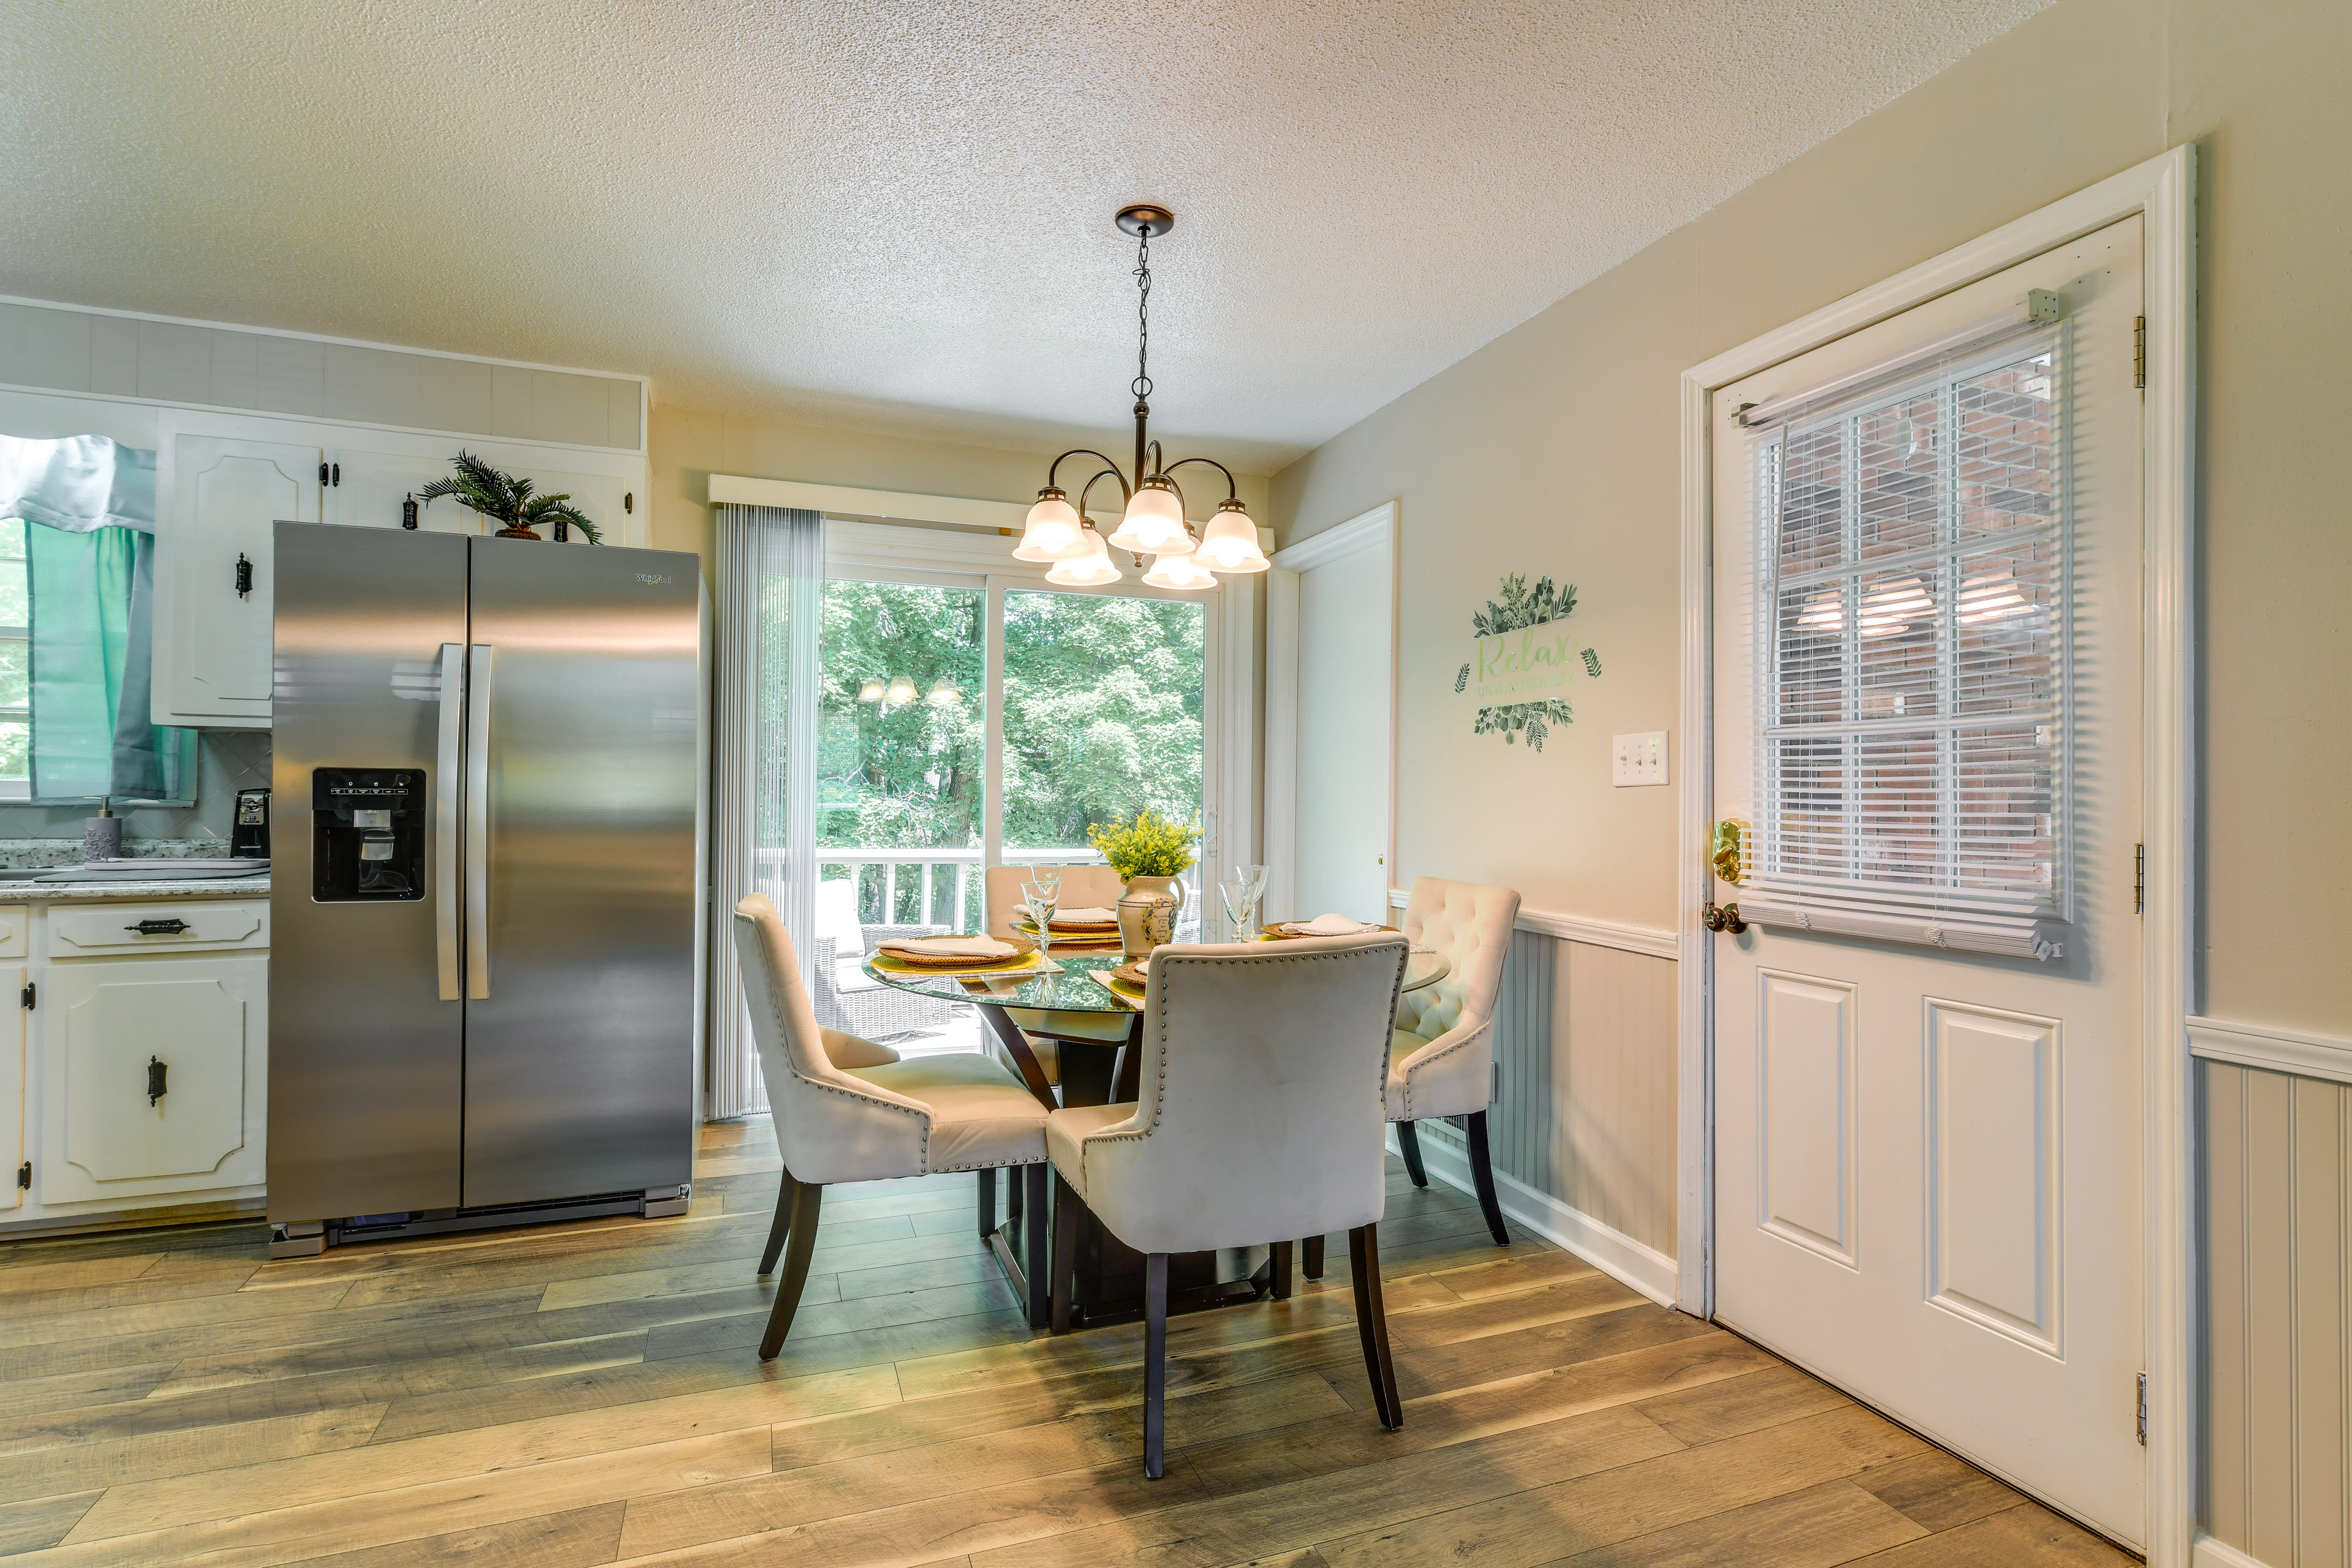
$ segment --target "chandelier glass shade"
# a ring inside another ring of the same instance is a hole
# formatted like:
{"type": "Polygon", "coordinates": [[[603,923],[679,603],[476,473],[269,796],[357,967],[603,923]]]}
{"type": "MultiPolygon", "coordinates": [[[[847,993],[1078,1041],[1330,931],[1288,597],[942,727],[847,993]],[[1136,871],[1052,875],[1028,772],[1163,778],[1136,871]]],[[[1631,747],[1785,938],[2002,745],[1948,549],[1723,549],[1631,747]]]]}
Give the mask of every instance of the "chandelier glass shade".
{"type": "Polygon", "coordinates": [[[1023,536],[1013,553],[1015,559],[1034,563],[1052,563],[1091,552],[1092,546],[1080,516],[1060,489],[1048,488],[1030,510],[1025,520],[1023,536]]]}
{"type": "Polygon", "coordinates": [[[1239,574],[1267,570],[1255,523],[1239,500],[1235,477],[1222,464],[1204,457],[1167,460],[1159,442],[1149,438],[1148,306],[1150,285],[1149,241],[1172,228],[1173,214],[1157,205],[1137,205],[1117,214],[1118,227],[1138,239],[1139,327],[1138,374],[1133,382],[1135,440],[1131,470],[1092,448],[1073,449],[1056,458],[1025,521],[1014,559],[1053,565],[1046,581],[1064,586],[1103,586],[1124,576],[1109,553],[1112,548],[1130,552],[1139,570],[1146,553],[1156,558],[1141,581],[1154,587],[1197,591],[1215,586],[1218,574],[1239,574]],[[1227,479],[1228,492],[1211,521],[1197,533],[1187,519],[1183,495],[1173,473],[1192,464],[1213,468],[1227,479]],[[1086,517],[1088,491],[1106,478],[1117,486],[1125,507],[1118,527],[1106,540],[1086,517]],[[1060,463],[1075,457],[1103,465],[1079,490],[1075,505],[1057,481],[1060,463]]]}
{"type": "Polygon", "coordinates": [[[1059,585],[1075,586],[1100,586],[1119,581],[1123,574],[1112,561],[1102,536],[1090,527],[1083,531],[1087,553],[1064,558],[1047,573],[1047,581],[1059,585]]]}

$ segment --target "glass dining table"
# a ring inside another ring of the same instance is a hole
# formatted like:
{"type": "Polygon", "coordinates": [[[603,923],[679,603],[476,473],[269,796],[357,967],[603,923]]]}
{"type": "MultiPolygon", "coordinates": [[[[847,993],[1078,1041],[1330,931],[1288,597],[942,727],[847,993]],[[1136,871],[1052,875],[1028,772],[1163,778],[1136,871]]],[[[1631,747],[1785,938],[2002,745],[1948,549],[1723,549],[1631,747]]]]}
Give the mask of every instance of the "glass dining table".
{"type": "MultiPolygon", "coordinates": [[[[1139,989],[1115,990],[1102,979],[1127,961],[1117,949],[1050,948],[1048,971],[963,977],[882,965],[870,954],[861,968],[877,984],[928,997],[972,1005],[1006,1060],[1047,1108],[1126,1103],[1138,1099],[1143,996],[1139,989]],[[1036,1037],[1053,1040],[1058,1067],[1059,1094],[1031,1043],[1036,1037]]],[[[1081,1206],[1080,1223],[1072,1230],[1077,1253],[1070,1321],[1081,1326],[1140,1317],[1144,1259],[1093,1220],[1081,1206]]],[[[1214,1252],[1171,1257],[1171,1312],[1289,1294],[1286,1241],[1282,1249],[1237,1274],[1236,1259],[1214,1252]]],[[[1009,1181],[1004,1219],[983,1232],[1017,1291],[1029,1303],[1033,1326],[1043,1326],[1044,1294],[1033,1278],[1048,1261],[1042,1170],[1029,1186],[1009,1181]]],[[[1410,952],[1401,990],[1408,993],[1439,983],[1451,972],[1450,961],[1438,952],[1410,952]]],[[[982,1213],[995,1216],[994,1171],[979,1172],[982,1213]]]]}

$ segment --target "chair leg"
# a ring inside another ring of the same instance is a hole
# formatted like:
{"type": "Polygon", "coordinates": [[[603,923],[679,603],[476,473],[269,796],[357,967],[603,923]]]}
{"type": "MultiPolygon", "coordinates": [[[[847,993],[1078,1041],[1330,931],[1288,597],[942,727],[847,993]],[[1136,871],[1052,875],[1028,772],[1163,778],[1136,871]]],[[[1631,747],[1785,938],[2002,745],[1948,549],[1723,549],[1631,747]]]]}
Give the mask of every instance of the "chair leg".
{"type": "Polygon", "coordinates": [[[1147,1257],[1146,1285],[1146,1318],[1147,1323],[1144,1468],[1148,1479],[1160,1479],[1164,1473],[1165,1348],[1166,1344],[1169,1254],[1154,1253],[1147,1257]]]}
{"type": "Polygon", "coordinates": [[[1423,1163],[1414,1123],[1411,1120],[1395,1122],[1402,1156],[1412,1184],[1418,1188],[1426,1188],[1428,1184],[1423,1163]]]}
{"type": "Polygon", "coordinates": [[[1049,1322],[1054,1334],[1065,1333],[1070,1331],[1076,1268],[1077,1231],[1080,1206],[1073,1190],[1056,1170],[1055,1173],[1055,1233],[1051,1264],[1053,1278],[1049,1322]]]}
{"type": "Polygon", "coordinates": [[[773,1271],[789,1233],[798,1184],[786,1170],[782,1176],[775,1214],[757,1272],[760,1277],[769,1276],[773,1271]]]}
{"type": "Polygon", "coordinates": [[[1019,1168],[1025,1194],[1022,1237],[1024,1275],[1027,1286],[1026,1316],[1030,1328],[1045,1328],[1050,1321],[1052,1268],[1050,1260],[1049,1207],[1046,1200],[1048,1164],[1041,1163],[1019,1168]]]}
{"type": "Polygon", "coordinates": [[[978,1215],[978,1235],[984,1239],[992,1235],[997,1227],[995,1169],[982,1168],[977,1172],[978,1215]]]}
{"type": "Polygon", "coordinates": [[[1312,1279],[1321,1279],[1325,1273],[1325,1236],[1318,1235],[1304,1238],[1301,1247],[1301,1271],[1306,1278],[1312,1279]]]}
{"type": "Polygon", "coordinates": [[[1402,1413],[1395,1382],[1385,1319],[1377,1253],[1376,1225],[1367,1225],[1349,1231],[1350,1261],[1353,1277],[1355,1308],[1365,1360],[1379,1416],[1384,1427],[1393,1430],[1402,1427],[1402,1413]]]}
{"type": "Polygon", "coordinates": [[[819,1220],[822,1189],[819,1184],[799,1183],[796,1191],[782,1276],[778,1283],[776,1299],[760,1347],[759,1359],[764,1362],[775,1359],[789,1331],[809,1271],[819,1220]]]}
{"type": "Polygon", "coordinates": [[[1293,1292],[1293,1269],[1294,1242],[1286,1240],[1271,1243],[1271,1272],[1270,1297],[1277,1300],[1289,1299],[1293,1292]]]}
{"type": "Polygon", "coordinates": [[[1475,1192],[1481,1210],[1495,1242],[1499,1246],[1509,1246],[1509,1237],[1500,1208],[1491,1166],[1486,1111],[1481,1110],[1467,1117],[1468,1152],[1475,1192]]]}

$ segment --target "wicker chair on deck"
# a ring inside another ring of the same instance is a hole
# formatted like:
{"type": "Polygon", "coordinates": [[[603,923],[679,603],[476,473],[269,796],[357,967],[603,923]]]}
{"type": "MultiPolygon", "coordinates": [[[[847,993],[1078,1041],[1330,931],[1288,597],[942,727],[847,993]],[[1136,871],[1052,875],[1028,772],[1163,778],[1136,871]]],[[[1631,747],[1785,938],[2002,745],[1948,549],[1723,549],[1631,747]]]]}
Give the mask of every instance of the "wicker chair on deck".
{"type": "MultiPolygon", "coordinates": [[[[959,1005],[950,1001],[915,994],[878,984],[836,955],[837,937],[822,935],[814,942],[812,1002],[820,1026],[871,1039],[944,1027],[959,1005]]],[[[952,927],[940,924],[870,925],[862,928],[867,952],[881,941],[949,933],[952,927]]]]}

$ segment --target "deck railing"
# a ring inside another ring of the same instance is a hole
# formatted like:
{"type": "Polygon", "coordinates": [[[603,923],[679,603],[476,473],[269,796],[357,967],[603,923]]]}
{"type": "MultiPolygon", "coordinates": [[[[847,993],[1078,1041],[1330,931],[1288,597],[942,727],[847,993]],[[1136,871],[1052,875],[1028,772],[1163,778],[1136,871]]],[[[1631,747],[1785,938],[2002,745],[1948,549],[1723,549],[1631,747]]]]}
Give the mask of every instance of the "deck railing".
{"type": "MultiPolygon", "coordinates": [[[[821,880],[838,880],[843,869],[857,886],[859,918],[866,924],[944,924],[965,930],[980,930],[983,916],[980,871],[984,853],[979,848],[910,847],[878,849],[852,849],[825,847],[814,851],[821,880]]],[[[1089,847],[1008,849],[1000,863],[1018,866],[1102,864],[1102,855],[1089,847]]],[[[757,884],[772,897],[781,896],[785,850],[765,847],[755,852],[757,884]]],[[[1188,926],[1200,892],[1197,868],[1183,876],[1188,887],[1188,926]]]]}

